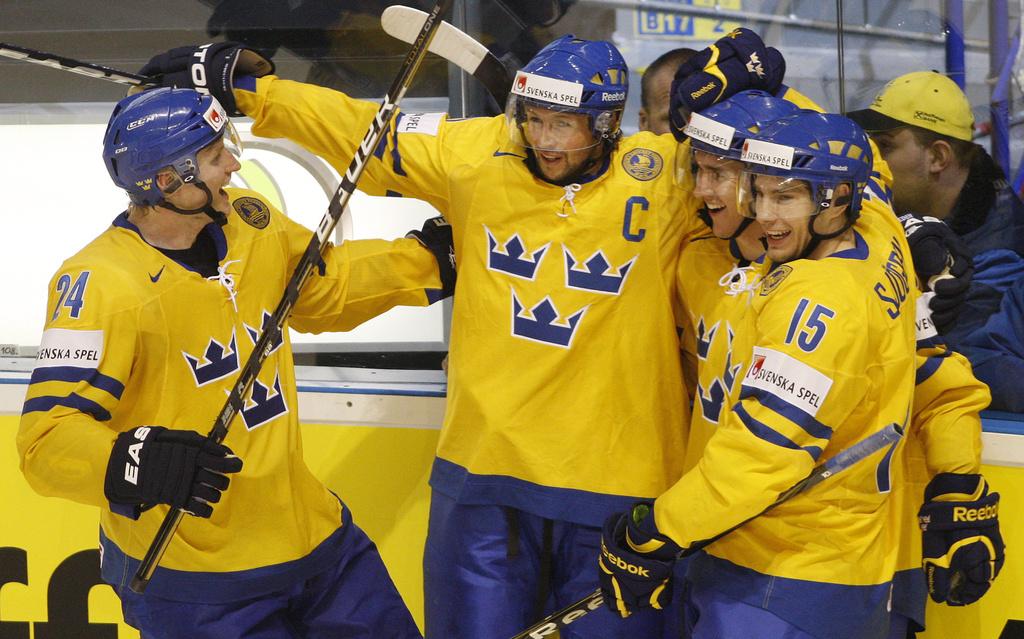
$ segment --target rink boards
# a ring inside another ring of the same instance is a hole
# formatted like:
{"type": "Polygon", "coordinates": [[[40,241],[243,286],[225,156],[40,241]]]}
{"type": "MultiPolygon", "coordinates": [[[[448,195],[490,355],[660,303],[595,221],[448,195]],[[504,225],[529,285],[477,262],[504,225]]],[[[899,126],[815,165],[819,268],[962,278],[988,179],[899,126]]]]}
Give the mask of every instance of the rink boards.
{"type": "MultiPolygon", "coordinates": [[[[386,390],[359,385],[320,382],[300,384],[300,414],[304,415],[303,434],[307,464],[349,505],[357,522],[373,537],[398,587],[418,622],[422,622],[421,559],[429,499],[427,480],[444,408],[443,387],[436,385],[390,385],[386,390]]],[[[137,638],[138,634],[122,623],[117,597],[108,586],[90,587],[98,577],[97,516],[94,508],[33,494],[18,470],[14,439],[27,380],[25,374],[0,374],[0,484],[4,490],[0,503],[0,638],[81,637],[87,639],[137,638]]],[[[1024,637],[1024,519],[1018,515],[1024,510],[1024,420],[1001,413],[985,420],[985,475],[1002,496],[1000,521],[1008,549],[1005,568],[991,591],[979,604],[957,609],[935,606],[928,609],[929,639],[948,637],[990,639],[1024,637]]]]}

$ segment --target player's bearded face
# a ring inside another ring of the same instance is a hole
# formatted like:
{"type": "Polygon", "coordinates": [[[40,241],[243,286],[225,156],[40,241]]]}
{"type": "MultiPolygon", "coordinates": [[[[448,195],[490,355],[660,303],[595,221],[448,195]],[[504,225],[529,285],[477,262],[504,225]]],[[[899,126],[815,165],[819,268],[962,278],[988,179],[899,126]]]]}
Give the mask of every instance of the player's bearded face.
{"type": "Polygon", "coordinates": [[[528,105],[526,109],[526,119],[524,130],[527,143],[533,150],[538,168],[546,180],[557,181],[570,176],[581,169],[589,160],[598,156],[601,150],[599,142],[595,140],[590,129],[589,117],[585,114],[561,112],[528,105]]]}
{"type": "Polygon", "coordinates": [[[756,213],[756,219],[764,234],[767,254],[772,261],[781,263],[793,260],[802,255],[812,239],[807,221],[817,212],[817,207],[811,197],[810,188],[806,182],[782,177],[763,175],[754,175],[753,180],[753,206],[756,213]]]}
{"type": "Polygon", "coordinates": [[[712,223],[712,231],[718,238],[730,239],[743,220],[737,209],[737,184],[744,165],[741,162],[716,156],[702,150],[694,150],[693,155],[695,170],[694,194],[702,199],[712,223]]]}

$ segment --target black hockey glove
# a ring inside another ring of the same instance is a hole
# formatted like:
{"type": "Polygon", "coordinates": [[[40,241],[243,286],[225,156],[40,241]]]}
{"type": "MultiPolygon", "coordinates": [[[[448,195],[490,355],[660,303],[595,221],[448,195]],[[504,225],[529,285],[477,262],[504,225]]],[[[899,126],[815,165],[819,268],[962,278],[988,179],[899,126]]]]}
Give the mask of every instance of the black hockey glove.
{"type": "Polygon", "coordinates": [[[940,333],[944,332],[952,326],[959,314],[967,295],[974,269],[970,253],[962,239],[944,222],[938,218],[907,213],[900,217],[910,249],[914,266],[920,280],[935,294],[929,302],[933,322],[940,333]]]}
{"type": "Polygon", "coordinates": [[[759,89],[774,94],[782,84],[786,66],[782,54],[775,48],[766,46],[760,36],[748,29],[739,27],[703,50],[681,65],[675,74],[670,93],[670,127],[677,140],[681,142],[687,137],[682,132],[692,112],[700,111],[741,91],[752,89],[759,89]]]}
{"type": "Polygon", "coordinates": [[[238,472],[242,467],[242,462],[228,447],[214,442],[194,431],[175,430],[154,426],[142,426],[120,434],[115,441],[106,470],[104,494],[111,503],[147,508],[156,504],[165,504],[181,508],[197,517],[211,517],[213,504],[219,502],[222,493],[229,486],[229,479],[225,474],[238,472]]]}
{"type": "Polygon", "coordinates": [[[599,560],[599,576],[604,602],[608,608],[625,618],[637,609],[646,608],[663,609],[671,599],[672,574],[674,562],[681,548],[673,541],[658,532],[654,522],[653,503],[638,503],[628,512],[612,515],[604,522],[599,560]]]}
{"type": "Polygon", "coordinates": [[[919,522],[922,530],[923,552],[923,564],[930,596],[936,602],[956,606],[970,604],[982,597],[998,574],[1004,562],[1004,545],[999,531],[998,516],[999,493],[990,493],[986,481],[981,475],[969,474],[940,473],[931,480],[925,491],[925,502],[919,512],[919,522]]]}
{"type": "Polygon", "coordinates": [[[432,252],[438,264],[440,277],[442,284],[442,295],[440,299],[446,298],[454,294],[457,272],[451,225],[441,215],[426,220],[421,231],[413,230],[407,233],[406,237],[415,238],[426,248],[432,252]]]}
{"type": "Polygon", "coordinates": [[[240,116],[245,115],[238,110],[233,92],[233,82],[236,75],[259,77],[274,72],[274,64],[260,53],[237,42],[218,42],[195,46],[187,46],[175,48],[152,57],[138,73],[152,78],[162,87],[192,88],[202,93],[209,93],[218,100],[230,116],[240,116]]]}

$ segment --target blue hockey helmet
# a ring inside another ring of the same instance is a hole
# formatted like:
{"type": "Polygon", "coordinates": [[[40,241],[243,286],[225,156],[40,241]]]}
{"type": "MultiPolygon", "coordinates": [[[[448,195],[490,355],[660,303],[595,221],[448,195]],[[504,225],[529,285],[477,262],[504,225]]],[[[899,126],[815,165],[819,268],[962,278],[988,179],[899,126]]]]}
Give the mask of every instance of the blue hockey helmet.
{"type": "MultiPolygon", "coordinates": [[[[700,172],[697,153],[708,154],[713,168],[708,171],[709,179],[716,185],[728,180],[734,189],[742,171],[740,160],[743,146],[747,138],[757,133],[771,121],[800,112],[799,106],[760,90],[747,90],[736,94],[699,112],[692,113],[682,133],[690,139],[690,154],[676,153],[676,176],[682,186],[697,189],[700,172]],[[729,161],[734,165],[727,168],[729,161]]],[[[753,220],[744,217],[723,239],[732,239],[741,235],[753,220]]],[[[703,205],[698,211],[698,215],[712,230],[716,229],[708,209],[703,205]]],[[[728,183],[721,186],[708,186],[704,187],[714,189],[729,188],[728,183]]]]}
{"type": "Polygon", "coordinates": [[[801,109],[792,103],[760,90],[747,90],[736,94],[699,112],[693,112],[683,132],[691,140],[691,149],[704,151],[716,156],[740,161],[744,143],[749,136],[757,134],[768,124],[781,118],[797,114],[801,109]]]}
{"type": "MultiPolygon", "coordinates": [[[[854,221],[859,212],[864,190],[871,173],[873,157],[867,135],[855,122],[841,115],[802,110],[798,114],[777,120],[746,140],[741,158],[746,164],[746,173],[753,175],[768,175],[807,182],[816,208],[808,213],[813,216],[828,208],[848,204],[847,213],[849,224],[854,221]],[[849,196],[835,197],[835,191],[840,184],[849,184],[849,196]]],[[[740,179],[740,213],[755,218],[753,194],[749,192],[750,180],[740,179]]]]}
{"type": "Polygon", "coordinates": [[[168,168],[176,173],[178,180],[167,193],[183,183],[199,183],[198,152],[223,137],[227,147],[237,155],[241,150],[237,135],[223,108],[215,98],[190,89],[156,88],[124,98],[116,105],[108,123],[104,137],[103,152],[104,163],[114,183],[128,193],[132,202],[138,205],[150,206],[163,203],[165,194],[157,186],[156,177],[159,172],[168,168]]]}
{"type": "MultiPolygon", "coordinates": [[[[513,142],[533,149],[522,128],[526,118],[526,105],[532,105],[553,111],[586,114],[593,140],[589,147],[604,142],[610,145],[618,140],[621,135],[620,125],[628,91],[628,68],[622,55],[611,42],[579,39],[572,35],[565,35],[547,45],[516,74],[506,107],[506,116],[513,142]]],[[[566,151],[576,149],[550,149],[566,151]]]]}

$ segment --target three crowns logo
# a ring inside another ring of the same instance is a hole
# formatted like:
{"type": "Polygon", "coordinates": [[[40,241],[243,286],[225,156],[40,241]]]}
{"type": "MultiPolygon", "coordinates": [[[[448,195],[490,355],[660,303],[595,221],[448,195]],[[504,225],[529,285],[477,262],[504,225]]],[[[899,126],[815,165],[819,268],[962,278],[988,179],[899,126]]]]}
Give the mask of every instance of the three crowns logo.
{"type": "Polygon", "coordinates": [[[488,245],[488,269],[499,271],[521,278],[531,280],[535,278],[537,269],[549,247],[549,243],[544,245],[532,253],[528,253],[524,243],[516,232],[505,244],[499,247],[497,240],[490,230],[484,227],[487,235],[488,245]]]}
{"type": "Polygon", "coordinates": [[[566,284],[568,288],[579,289],[609,294],[618,295],[632,266],[636,260],[636,256],[614,270],[601,249],[594,253],[581,267],[575,257],[567,247],[563,247],[566,263],[566,284]]]}
{"type": "Polygon", "coordinates": [[[512,334],[528,340],[559,346],[565,348],[570,347],[580,322],[589,306],[583,308],[563,320],[559,320],[559,313],[551,299],[547,297],[527,311],[512,289],[512,334]]]}

